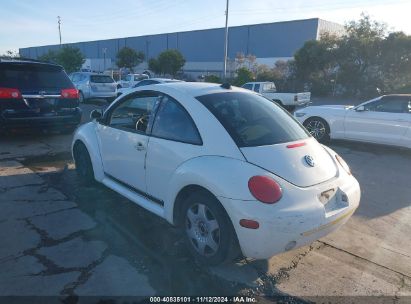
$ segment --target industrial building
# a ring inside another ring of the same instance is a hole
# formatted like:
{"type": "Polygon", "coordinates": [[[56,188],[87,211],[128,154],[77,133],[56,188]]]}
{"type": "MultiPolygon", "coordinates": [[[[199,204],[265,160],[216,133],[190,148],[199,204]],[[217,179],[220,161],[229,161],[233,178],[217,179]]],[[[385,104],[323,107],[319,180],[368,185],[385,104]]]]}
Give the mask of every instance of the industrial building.
{"type": "MultiPolygon", "coordinates": [[[[137,67],[136,71],[147,69],[147,60],[156,56],[163,51],[169,49],[178,49],[187,61],[182,71],[193,76],[212,74],[220,75],[223,69],[224,47],[224,28],[189,31],[131,37],[63,44],[69,46],[79,48],[86,59],[84,67],[93,70],[101,71],[105,68],[115,68],[116,54],[121,48],[126,46],[145,53],[146,61],[137,67]]],[[[294,53],[307,41],[317,39],[325,32],[340,34],[344,31],[344,26],[317,18],[310,19],[260,24],[229,27],[228,42],[228,57],[233,61],[238,53],[255,55],[257,63],[272,66],[279,59],[287,60],[293,58],[294,53]]],[[[59,49],[60,45],[49,45],[24,48],[19,50],[21,56],[35,59],[51,50],[59,49]]]]}

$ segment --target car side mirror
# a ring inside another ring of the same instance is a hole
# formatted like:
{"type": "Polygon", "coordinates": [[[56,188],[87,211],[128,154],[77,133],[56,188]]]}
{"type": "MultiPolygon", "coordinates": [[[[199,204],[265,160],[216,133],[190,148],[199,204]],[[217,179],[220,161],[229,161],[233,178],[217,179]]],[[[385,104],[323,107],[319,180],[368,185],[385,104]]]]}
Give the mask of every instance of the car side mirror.
{"type": "Polygon", "coordinates": [[[365,111],[365,107],[364,106],[360,106],[354,109],[358,112],[362,112],[365,111]]]}
{"type": "Polygon", "coordinates": [[[102,110],[98,109],[94,109],[90,114],[90,117],[93,121],[94,119],[98,120],[101,119],[103,115],[102,110]]]}

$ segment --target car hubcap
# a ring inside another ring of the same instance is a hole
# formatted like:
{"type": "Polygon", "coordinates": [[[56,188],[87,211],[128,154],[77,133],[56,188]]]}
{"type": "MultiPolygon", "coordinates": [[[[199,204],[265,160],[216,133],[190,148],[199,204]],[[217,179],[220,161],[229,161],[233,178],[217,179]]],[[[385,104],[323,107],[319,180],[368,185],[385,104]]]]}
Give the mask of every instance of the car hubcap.
{"type": "Polygon", "coordinates": [[[310,124],[307,125],[307,129],[311,135],[317,139],[319,139],[323,138],[324,134],[326,133],[326,129],[324,124],[320,121],[316,120],[314,120],[308,123],[310,124]]]}
{"type": "Polygon", "coordinates": [[[186,218],[186,232],[189,239],[192,245],[198,253],[204,256],[211,256],[215,254],[218,250],[220,241],[220,230],[219,225],[215,217],[211,211],[206,205],[202,204],[195,204],[190,207],[187,211],[186,218]]]}

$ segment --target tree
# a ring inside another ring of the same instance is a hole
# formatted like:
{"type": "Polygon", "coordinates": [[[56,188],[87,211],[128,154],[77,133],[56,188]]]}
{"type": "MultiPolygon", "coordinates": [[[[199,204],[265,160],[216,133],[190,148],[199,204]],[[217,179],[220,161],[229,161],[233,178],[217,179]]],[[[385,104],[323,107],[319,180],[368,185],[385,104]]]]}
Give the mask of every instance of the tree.
{"type": "Polygon", "coordinates": [[[241,86],[246,83],[254,80],[254,76],[252,72],[246,68],[244,67],[242,67],[237,70],[237,77],[234,79],[233,84],[237,86],[241,86]]]}
{"type": "Polygon", "coordinates": [[[19,58],[20,56],[21,55],[17,52],[11,50],[7,50],[5,54],[0,55],[0,58],[9,58],[7,59],[14,58],[19,58]]]}
{"type": "Polygon", "coordinates": [[[161,74],[162,71],[160,65],[159,66],[159,61],[155,58],[151,58],[148,63],[148,65],[149,69],[155,73],[156,74],[161,74]]]}
{"type": "Polygon", "coordinates": [[[117,59],[116,63],[119,68],[127,68],[131,70],[133,70],[134,67],[138,65],[143,61],[145,57],[143,52],[139,51],[135,51],[134,49],[128,47],[124,47],[118,51],[116,58],[118,58],[117,59]]]}
{"type": "Polygon", "coordinates": [[[57,54],[57,62],[64,67],[64,68],[67,73],[71,73],[80,70],[80,69],[84,62],[85,61],[80,49],[66,46],[66,47],[61,48],[59,52],[57,54]]]}
{"type": "Polygon", "coordinates": [[[218,83],[222,83],[221,78],[215,75],[207,75],[207,77],[206,75],[204,79],[206,83],[207,82],[214,83],[220,84],[218,83]]]}
{"type": "Polygon", "coordinates": [[[160,53],[157,59],[158,65],[161,72],[161,74],[168,74],[173,76],[174,78],[177,73],[177,72],[181,70],[185,63],[185,60],[183,56],[179,51],[174,49],[170,49],[160,53]]]}
{"type": "Polygon", "coordinates": [[[80,70],[80,69],[84,62],[84,57],[79,49],[74,47],[65,46],[56,51],[50,50],[37,59],[41,60],[54,63],[61,65],[67,73],[71,73],[80,70]]]}

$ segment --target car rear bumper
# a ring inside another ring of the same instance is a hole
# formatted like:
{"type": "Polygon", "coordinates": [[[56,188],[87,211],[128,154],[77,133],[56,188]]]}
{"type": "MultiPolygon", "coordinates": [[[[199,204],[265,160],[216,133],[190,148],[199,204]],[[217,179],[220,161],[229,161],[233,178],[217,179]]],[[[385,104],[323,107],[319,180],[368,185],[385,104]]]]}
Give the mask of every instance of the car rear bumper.
{"type": "Polygon", "coordinates": [[[77,126],[81,121],[82,112],[80,108],[76,108],[72,110],[61,111],[53,113],[37,113],[30,111],[13,111],[7,110],[2,112],[0,116],[0,129],[22,129],[45,128],[54,128],[58,129],[65,128],[69,128],[77,126]]]}
{"type": "Polygon", "coordinates": [[[358,206],[360,199],[360,190],[358,182],[352,176],[338,182],[328,183],[325,188],[337,187],[340,191],[340,195],[345,195],[347,199],[345,207],[327,208],[318,199],[318,194],[323,190],[316,187],[313,191],[304,189],[301,197],[283,197],[278,204],[269,205],[256,201],[241,201],[219,197],[231,219],[243,254],[247,257],[259,259],[267,259],[277,254],[307,245],[319,239],[336,230],[347,222],[358,206]],[[258,229],[243,228],[239,223],[242,218],[256,221],[260,224],[258,229]]]}

